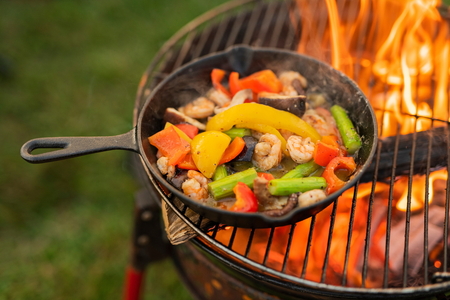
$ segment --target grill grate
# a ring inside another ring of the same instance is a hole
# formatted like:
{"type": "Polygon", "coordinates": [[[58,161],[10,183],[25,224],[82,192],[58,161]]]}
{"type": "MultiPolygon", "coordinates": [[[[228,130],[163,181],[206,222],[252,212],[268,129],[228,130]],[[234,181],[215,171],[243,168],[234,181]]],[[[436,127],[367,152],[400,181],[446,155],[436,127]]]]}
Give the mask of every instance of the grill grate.
{"type": "MultiPolygon", "coordinates": [[[[337,64],[361,86],[371,100],[379,120],[380,131],[383,136],[393,135],[379,142],[372,170],[365,179],[368,183],[359,183],[352,192],[346,194],[324,212],[289,227],[265,229],[224,228],[219,224],[204,221],[201,216],[192,217],[190,210],[176,199],[162,195],[168,206],[198,235],[194,243],[219,260],[233,262],[236,268],[247,274],[264,274],[267,279],[292,289],[310,289],[355,296],[361,293],[367,298],[380,296],[413,298],[450,290],[450,282],[446,281],[448,265],[448,243],[435,243],[431,233],[435,234],[434,211],[427,200],[434,187],[429,182],[432,171],[449,165],[448,102],[445,108],[446,114],[435,114],[437,83],[434,73],[426,83],[433,87],[429,102],[433,109],[432,116],[425,116],[418,111],[409,112],[402,105],[400,114],[407,116],[413,130],[406,136],[400,123],[388,128],[385,122],[395,113],[388,105],[390,95],[386,84],[380,84],[372,72],[367,76],[367,64],[375,60],[374,47],[379,48],[374,37],[382,34],[375,23],[377,16],[361,20],[360,11],[366,1],[336,0],[336,8],[343,24],[360,23],[358,34],[347,34],[344,43],[351,46],[353,61],[345,61],[347,56],[330,41],[330,30],[332,23],[328,16],[326,1],[274,1],[240,0],[227,3],[203,15],[189,23],[164,44],[153,60],[142,80],[138,92],[134,115],[134,121],[151,90],[169,73],[185,63],[202,56],[237,44],[297,50],[316,57],[326,62],[337,64]],[[404,176],[407,203],[405,213],[398,213],[394,206],[399,197],[396,187],[399,183],[397,174],[424,174],[423,186],[425,198],[423,212],[419,217],[411,208],[416,184],[412,175],[404,176]],[[409,275],[412,267],[409,256],[418,250],[424,258],[414,276],[409,275]],[[428,253],[440,250],[440,267],[427,260],[428,253]],[[423,233],[418,242],[411,237],[419,230],[415,224],[418,219],[423,219],[423,233]],[[420,133],[418,129],[423,122],[431,123],[430,130],[420,133]],[[400,274],[394,274],[392,265],[399,265],[400,274]],[[403,149],[409,157],[405,166],[398,165],[405,160],[403,149]],[[438,163],[431,155],[439,151],[438,163]],[[384,246],[376,246],[375,242],[384,240],[384,246]],[[387,156],[383,151],[388,148],[392,152],[387,156]],[[382,280],[377,285],[374,280],[381,276],[382,280]],[[355,258],[356,247],[361,254],[355,258]],[[336,243],[337,238],[342,238],[342,242],[336,243]],[[405,239],[397,245],[397,239],[405,239]],[[357,266],[359,274],[353,273],[357,266]],[[435,249],[428,249],[432,243],[435,249]],[[314,276],[311,270],[318,271],[314,276]],[[380,211],[380,202],[384,208],[380,211]],[[401,250],[402,255],[395,255],[401,250]],[[339,57],[332,56],[337,52],[339,57]]],[[[443,241],[448,241],[449,181],[445,179],[440,213],[443,225],[438,238],[443,241]]],[[[418,94],[422,81],[413,86],[418,94]]],[[[153,184],[158,187],[146,169],[153,184]]],[[[448,27],[448,23],[444,21],[442,26],[448,27]]],[[[449,91],[447,81],[444,90],[449,91]]]]}

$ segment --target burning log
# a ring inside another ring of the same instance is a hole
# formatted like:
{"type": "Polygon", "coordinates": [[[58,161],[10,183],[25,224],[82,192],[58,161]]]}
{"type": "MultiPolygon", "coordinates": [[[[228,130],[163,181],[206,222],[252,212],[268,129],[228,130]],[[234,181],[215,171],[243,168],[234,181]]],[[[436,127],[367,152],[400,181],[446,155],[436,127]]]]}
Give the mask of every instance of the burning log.
{"type": "Polygon", "coordinates": [[[403,135],[389,137],[382,139],[378,145],[379,159],[376,156],[367,170],[360,179],[360,182],[369,182],[373,180],[376,170],[377,180],[379,181],[402,175],[414,175],[425,174],[427,170],[432,171],[439,170],[447,165],[449,146],[448,148],[448,131],[447,127],[437,127],[425,131],[403,135]]]}

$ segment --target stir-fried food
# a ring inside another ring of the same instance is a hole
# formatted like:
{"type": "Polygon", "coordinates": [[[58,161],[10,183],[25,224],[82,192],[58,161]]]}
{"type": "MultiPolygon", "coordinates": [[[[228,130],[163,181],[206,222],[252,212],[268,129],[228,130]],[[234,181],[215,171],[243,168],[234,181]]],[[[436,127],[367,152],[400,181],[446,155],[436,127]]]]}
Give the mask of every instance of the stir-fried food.
{"type": "Polygon", "coordinates": [[[315,91],[308,94],[308,82],[299,72],[287,71],[277,75],[272,70],[262,70],[243,78],[236,72],[214,69],[211,73],[211,89],[205,94],[181,107],[167,109],[164,116],[165,128],[150,137],[149,142],[158,149],[157,166],[166,179],[187,196],[206,205],[239,212],[261,212],[271,216],[282,216],[297,207],[305,207],[320,201],[344,186],[356,169],[355,157],[361,145],[361,140],[345,110],[337,105],[331,105],[327,100],[327,95],[320,95],[315,91]]]}

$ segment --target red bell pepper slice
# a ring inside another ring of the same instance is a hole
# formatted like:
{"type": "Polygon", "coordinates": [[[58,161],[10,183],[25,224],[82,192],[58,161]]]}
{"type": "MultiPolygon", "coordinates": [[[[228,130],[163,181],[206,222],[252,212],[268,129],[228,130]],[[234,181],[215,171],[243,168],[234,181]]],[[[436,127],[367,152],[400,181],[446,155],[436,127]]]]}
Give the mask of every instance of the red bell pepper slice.
{"type": "Polygon", "coordinates": [[[230,209],[231,211],[242,212],[257,212],[258,208],[258,202],[256,197],[252,190],[243,182],[238,182],[233,189],[234,194],[235,193],[236,197],[236,201],[234,205],[230,209]]]}
{"type": "Polygon", "coordinates": [[[188,137],[192,139],[195,135],[197,135],[199,130],[198,127],[195,126],[191,124],[186,123],[182,123],[180,124],[176,124],[175,126],[184,132],[188,137]]]}
{"type": "Polygon", "coordinates": [[[265,179],[269,181],[273,179],[275,179],[275,178],[271,173],[259,172],[257,174],[258,177],[265,179]]]}
{"type": "Polygon", "coordinates": [[[327,194],[331,194],[341,188],[346,184],[346,181],[341,180],[335,173],[338,170],[346,170],[349,174],[353,173],[356,169],[356,164],[353,157],[336,157],[331,160],[325,169],[322,175],[325,179],[327,183],[327,188],[326,190],[327,194]]]}
{"type": "Polygon", "coordinates": [[[256,72],[246,77],[239,80],[239,84],[242,89],[252,89],[253,93],[267,92],[274,93],[278,93],[282,91],[282,84],[277,77],[273,71],[269,70],[261,70],[263,71],[256,72]]]}
{"type": "Polygon", "coordinates": [[[241,153],[245,146],[246,145],[244,139],[238,136],[233,139],[233,140],[228,146],[222,156],[221,160],[219,161],[219,165],[230,161],[236,157],[241,153]]]}
{"type": "Polygon", "coordinates": [[[229,78],[229,88],[232,96],[233,96],[242,89],[240,85],[239,78],[239,73],[237,72],[231,72],[229,78]]]}
{"type": "Polygon", "coordinates": [[[337,137],[333,136],[323,136],[321,141],[317,142],[314,152],[313,156],[314,162],[321,166],[326,167],[331,160],[336,157],[341,156],[341,153],[339,145],[337,142],[337,137]]]}
{"type": "Polygon", "coordinates": [[[191,154],[192,153],[187,153],[183,159],[177,164],[177,167],[188,170],[198,170],[197,166],[196,166],[191,154]]]}
{"type": "Polygon", "coordinates": [[[211,80],[214,88],[221,91],[222,92],[231,98],[231,94],[221,83],[226,74],[227,73],[223,70],[219,69],[213,69],[211,73],[211,80]]]}
{"type": "Polygon", "coordinates": [[[162,155],[169,158],[168,165],[177,165],[190,151],[190,144],[185,140],[181,138],[172,126],[170,126],[156,133],[148,138],[150,144],[156,147],[160,151],[162,155]]]}

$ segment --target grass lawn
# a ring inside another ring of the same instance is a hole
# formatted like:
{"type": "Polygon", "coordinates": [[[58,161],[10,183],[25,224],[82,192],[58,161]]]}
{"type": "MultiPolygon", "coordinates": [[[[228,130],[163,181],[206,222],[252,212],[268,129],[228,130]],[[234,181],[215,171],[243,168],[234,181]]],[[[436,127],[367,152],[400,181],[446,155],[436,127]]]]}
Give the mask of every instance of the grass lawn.
{"type": "MultiPolygon", "coordinates": [[[[112,0],[82,1],[19,0],[0,2],[0,134],[2,141],[0,152],[0,299],[121,299],[125,268],[129,260],[134,194],[138,186],[130,171],[127,155],[124,151],[113,151],[51,163],[35,165],[24,162],[19,155],[19,149],[24,142],[32,138],[48,136],[73,136],[114,135],[124,133],[132,128],[132,113],[139,80],[155,54],[165,41],[190,20],[226,1],[192,0],[132,0],[128,1],[112,0]]],[[[147,273],[145,299],[191,299],[176,275],[172,263],[168,260],[151,266],[147,273]]]]}

